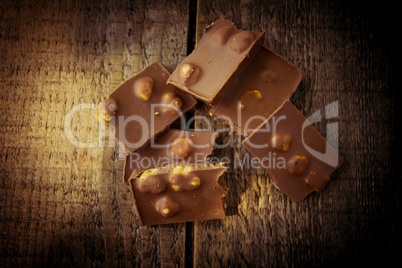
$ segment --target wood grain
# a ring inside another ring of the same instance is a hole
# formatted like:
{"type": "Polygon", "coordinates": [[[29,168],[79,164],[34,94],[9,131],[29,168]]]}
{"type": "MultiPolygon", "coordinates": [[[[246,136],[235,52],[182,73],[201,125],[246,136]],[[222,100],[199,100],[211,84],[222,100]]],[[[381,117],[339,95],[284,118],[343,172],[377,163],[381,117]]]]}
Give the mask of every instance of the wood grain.
{"type": "Polygon", "coordinates": [[[0,206],[1,228],[0,266],[130,266],[179,265],[184,263],[184,245],[185,223],[168,227],[139,227],[130,192],[127,186],[121,183],[123,161],[119,156],[118,146],[98,125],[94,117],[94,110],[90,108],[105,98],[113,89],[154,60],[160,60],[170,72],[186,56],[188,13],[188,1],[80,1],[73,3],[69,1],[2,1],[0,5],[1,95],[1,197],[0,206]],[[65,119],[72,109],[82,104],[88,104],[89,108],[75,112],[71,122],[65,125],[65,119]],[[81,148],[67,140],[66,131],[81,143],[89,143],[91,148],[81,148]]]}
{"type": "MultiPolygon", "coordinates": [[[[266,31],[266,45],[305,71],[307,75],[291,99],[306,117],[319,110],[324,117],[325,105],[338,101],[339,116],[314,124],[322,135],[326,137],[326,124],[338,123],[339,137],[329,137],[339,142],[339,152],[345,161],[344,165],[331,176],[332,180],[322,192],[313,194],[300,203],[294,203],[273,186],[266,170],[232,167],[226,177],[229,186],[228,211],[236,213],[220,221],[196,222],[195,227],[195,241],[194,264],[198,267],[237,266],[335,266],[351,262],[374,263],[388,262],[392,257],[392,247],[396,235],[395,212],[399,213],[398,208],[399,193],[395,194],[398,182],[392,150],[394,139],[392,133],[393,129],[394,95],[390,84],[392,68],[381,25],[369,20],[374,18],[352,6],[343,6],[345,1],[300,1],[296,2],[272,1],[264,3],[253,1],[198,1],[197,16],[197,40],[201,38],[204,27],[223,15],[234,21],[238,28],[255,31],[266,31]]],[[[249,154],[241,147],[235,146],[215,152],[219,156],[228,156],[233,163],[237,155],[246,160],[249,154]]],[[[210,118],[216,128],[221,129],[226,124],[210,118]]],[[[206,107],[200,107],[195,113],[206,116],[206,107]]],[[[197,126],[203,128],[204,122],[198,122],[197,126]]]]}

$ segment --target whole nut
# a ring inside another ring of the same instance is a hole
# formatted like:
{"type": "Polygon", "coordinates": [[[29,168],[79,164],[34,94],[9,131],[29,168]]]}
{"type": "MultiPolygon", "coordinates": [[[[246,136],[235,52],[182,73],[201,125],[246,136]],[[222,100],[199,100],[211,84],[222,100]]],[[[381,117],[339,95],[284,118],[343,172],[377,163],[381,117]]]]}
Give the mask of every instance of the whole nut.
{"type": "Polygon", "coordinates": [[[301,155],[296,155],[290,159],[287,166],[288,168],[288,172],[293,175],[297,175],[299,176],[303,174],[307,169],[310,161],[307,156],[301,155]]]}
{"type": "Polygon", "coordinates": [[[134,87],[136,95],[142,99],[146,101],[149,100],[152,94],[154,83],[153,79],[150,77],[141,77],[136,80],[135,83],[134,87]]]}
{"type": "Polygon", "coordinates": [[[279,134],[272,138],[272,147],[276,149],[284,152],[289,150],[292,142],[293,140],[291,135],[289,134],[279,135],[279,134]]]}
{"type": "Polygon", "coordinates": [[[162,103],[165,104],[164,109],[163,107],[163,112],[167,112],[173,114],[181,113],[180,112],[181,107],[182,109],[182,101],[175,93],[171,92],[167,93],[162,96],[162,103]]]}
{"type": "Polygon", "coordinates": [[[176,202],[172,199],[171,198],[166,196],[167,197],[164,197],[155,202],[155,207],[156,211],[164,217],[171,217],[177,214],[180,210],[180,208],[177,202],[176,202]]]}
{"type": "Polygon", "coordinates": [[[230,45],[232,49],[233,50],[238,53],[242,53],[243,52],[248,48],[250,47],[252,43],[256,40],[256,36],[254,33],[247,31],[241,31],[237,33],[231,38],[230,45]]]}
{"type": "Polygon", "coordinates": [[[217,29],[212,33],[210,38],[216,43],[220,45],[222,45],[226,44],[232,34],[236,31],[236,27],[233,25],[225,25],[227,26],[223,26],[217,29]]]}
{"type": "Polygon", "coordinates": [[[192,147],[189,142],[188,138],[184,137],[180,137],[182,138],[176,138],[170,148],[170,152],[171,152],[173,156],[180,157],[184,158],[187,157],[192,150],[192,147]]]}
{"type": "Polygon", "coordinates": [[[166,183],[159,177],[155,175],[150,175],[150,176],[138,180],[138,189],[142,192],[147,193],[156,194],[160,193],[164,191],[166,187],[166,183]]]}
{"type": "Polygon", "coordinates": [[[185,63],[180,66],[179,73],[180,80],[183,85],[187,87],[195,83],[198,79],[201,73],[199,68],[198,67],[194,65],[189,63],[185,63]]]}

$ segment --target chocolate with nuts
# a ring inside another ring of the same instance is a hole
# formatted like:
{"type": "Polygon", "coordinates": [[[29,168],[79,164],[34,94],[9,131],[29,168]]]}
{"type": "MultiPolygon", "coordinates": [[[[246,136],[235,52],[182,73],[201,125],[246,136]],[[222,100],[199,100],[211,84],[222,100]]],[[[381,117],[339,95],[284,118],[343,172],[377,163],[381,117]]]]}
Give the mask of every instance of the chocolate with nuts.
{"type": "Polygon", "coordinates": [[[170,165],[174,163],[177,164],[201,163],[205,162],[207,157],[212,153],[214,143],[216,135],[212,132],[193,132],[174,129],[169,129],[155,138],[146,146],[126,156],[123,174],[124,182],[128,183],[130,176],[135,176],[145,170],[170,165]]]}
{"type": "Polygon", "coordinates": [[[234,130],[244,136],[248,135],[255,129],[292,95],[305,75],[303,71],[269,49],[263,46],[257,55],[247,67],[244,72],[239,75],[234,85],[228,92],[225,98],[222,98],[220,102],[211,109],[210,113],[230,120],[233,126],[234,130]]]}
{"type": "Polygon", "coordinates": [[[171,85],[166,84],[167,79],[170,75],[168,71],[163,67],[159,61],[155,61],[143,70],[125,82],[112,92],[104,102],[100,103],[97,115],[98,120],[107,125],[112,129],[116,139],[127,154],[132,152],[146,145],[152,137],[156,136],[169,128],[170,124],[179,118],[184,113],[195,106],[196,100],[188,94],[178,89],[171,85]]]}
{"type": "Polygon", "coordinates": [[[138,217],[141,225],[151,225],[203,220],[220,219],[225,216],[222,199],[227,193],[227,188],[223,176],[226,168],[220,165],[202,164],[197,165],[184,165],[170,166],[162,168],[157,168],[145,171],[143,173],[131,176],[129,183],[134,199],[138,217]]]}
{"type": "Polygon", "coordinates": [[[225,19],[219,19],[214,23],[206,28],[204,34],[199,43],[192,53],[185,58],[168,79],[168,83],[184,90],[190,93],[195,97],[209,104],[216,103],[232,85],[237,77],[260,49],[265,37],[265,32],[260,33],[241,30],[237,29],[232,21],[225,19]]]}
{"type": "Polygon", "coordinates": [[[342,165],[343,161],[338,154],[313,126],[297,109],[290,101],[285,101],[283,105],[242,143],[245,148],[253,155],[260,160],[261,166],[267,169],[270,174],[274,184],[294,201],[301,201],[313,191],[319,191],[323,189],[329,180],[332,172],[342,165]]]}

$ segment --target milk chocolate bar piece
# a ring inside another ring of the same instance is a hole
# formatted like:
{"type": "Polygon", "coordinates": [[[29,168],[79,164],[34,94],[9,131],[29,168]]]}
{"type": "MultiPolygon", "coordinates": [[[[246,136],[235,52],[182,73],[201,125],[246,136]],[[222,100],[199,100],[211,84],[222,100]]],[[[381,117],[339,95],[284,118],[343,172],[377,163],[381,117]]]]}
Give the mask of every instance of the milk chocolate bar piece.
{"type": "Polygon", "coordinates": [[[239,75],[235,83],[221,101],[210,110],[210,113],[227,119],[231,121],[234,131],[244,136],[246,136],[252,132],[292,95],[305,75],[303,71],[291,63],[269,49],[263,46],[257,55],[247,67],[244,72],[239,75]]]}
{"type": "Polygon", "coordinates": [[[116,89],[109,95],[108,99],[100,103],[97,114],[98,120],[107,125],[111,128],[117,141],[127,154],[132,152],[138,149],[149,143],[150,139],[168,129],[170,124],[182,116],[182,114],[194,107],[197,101],[193,97],[171,85],[166,84],[167,79],[170,75],[168,71],[163,67],[159,61],[155,61],[143,70],[126,81],[116,89]]]}
{"type": "Polygon", "coordinates": [[[205,29],[204,33],[199,43],[192,53],[185,58],[168,79],[168,83],[190,93],[196,98],[208,104],[213,104],[217,102],[233,84],[236,78],[246,67],[258,52],[260,50],[265,38],[265,32],[253,32],[237,29],[233,22],[227,19],[221,18],[205,29]]]}
{"type": "Polygon", "coordinates": [[[260,160],[260,164],[269,171],[275,185],[292,199],[297,202],[302,200],[306,197],[313,191],[318,191],[322,190],[330,179],[330,174],[337,168],[342,165],[343,161],[339,155],[319,133],[315,128],[290,101],[286,101],[281,107],[254,132],[247,138],[242,143],[245,148],[253,155],[260,160]]]}
{"type": "Polygon", "coordinates": [[[227,188],[223,176],[227,168],[219,165],[203,164],[201,165],[181,165],[147,170],[136,176],[132,176],[129,181],[130,186],[134,199],[138,217],[141,225],[153,225],[202,220],[220,219],[225,217],[225,213],[223,208],[222,197],[227,194],[227,188]]]}
{"type": "Polygon", "coordinates": [[[212,153],[216,135],[214,132],[193,132],[174,129],[169,129],[154,139],[151,143],[140,149],[126,156],[125,164],[123,172],[124,181],[127,185],[131,175],[135,177],[144,170],[176,164],[202,163],[205,162],[207,157],[212,153]]]}

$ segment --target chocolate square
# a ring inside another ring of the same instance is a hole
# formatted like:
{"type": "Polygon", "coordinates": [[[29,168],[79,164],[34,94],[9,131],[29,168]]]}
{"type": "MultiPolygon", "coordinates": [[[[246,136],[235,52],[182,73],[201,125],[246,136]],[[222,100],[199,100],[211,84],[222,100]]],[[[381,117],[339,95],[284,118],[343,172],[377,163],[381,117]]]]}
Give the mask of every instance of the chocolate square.
{"type": "Polygon", "coordinates": [[[268,170],[272,178],[274,184],[294,201],[301,201],[313,191],[318,191],[322,190],[330,179],[330,174],[337,168],[342,165],[343,161],[326,140],[290,101],[286,101],[281,107],[242,143],[245,148],[260,161],[260,165],[268,170]]]}
{"type": "Polygon", "coordinates": [[[191,94],[196,98],[209,104],[213,104],[217,102],[233,84],[238,75],[243,71],[260,49],[265,37],[265,32],[259,33],[241,30],[237,29],[233,22],[227,19],[219,19],[214,23],[206,28],[204,34],[199,43],[192,53],[185,58],[168,79],[168,83],[173,85],[191,94]]]}
{"type": "Polygon", "coordinates": [[[306,74],[299,68],[264,46],[257,55],[242,73],[238,77],[235,84],[232,86],[224,98],[210,110],[211,114],[216,115],[231,121],[234,131],[244,136],[248,135],[264,121],[279,107],[290,98],[306,74]]]}
{"type": "Polygon", "coordinates": [[[98,111],[98,119],[109,126],[112,130],[116,139],[124,151],[128,154],[144,146],[149,143],[150,139],[168,129],[170,125],[187,111],[194,107],[197,101],[193,97],[171,85],[166,84],[167,79],[170,75],[168,71],[163,67],[159,61],[155,61],[136,75],[126,81],[109,95],[108,99],[100,103],[98,111]]]}

